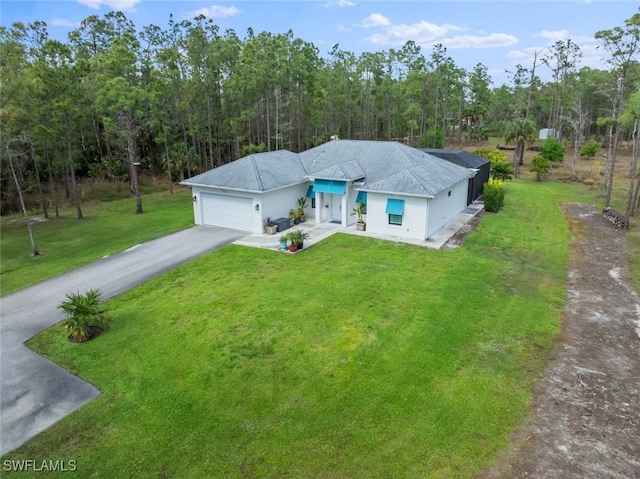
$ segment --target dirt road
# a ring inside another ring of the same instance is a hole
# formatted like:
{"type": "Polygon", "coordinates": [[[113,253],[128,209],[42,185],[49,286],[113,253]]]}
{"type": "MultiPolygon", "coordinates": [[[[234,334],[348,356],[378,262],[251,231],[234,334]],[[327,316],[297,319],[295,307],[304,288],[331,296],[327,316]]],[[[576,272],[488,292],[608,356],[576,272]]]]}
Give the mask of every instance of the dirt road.
{"type": "Polygon", "coordinates": [[[483,479],[504,478],[594,478],[640,478],[640,299],[630,283],[625,250],[625,233],[616,229],[602,218],[602,214],[591,205],[568,204],[563,207],[576,242],[571,247],[566,304],[562,331],[558,341],[556,356],[536,387],[529,415],[523,425],[514,435],[509,448],[494,468],[481,475],[483,479]]]}

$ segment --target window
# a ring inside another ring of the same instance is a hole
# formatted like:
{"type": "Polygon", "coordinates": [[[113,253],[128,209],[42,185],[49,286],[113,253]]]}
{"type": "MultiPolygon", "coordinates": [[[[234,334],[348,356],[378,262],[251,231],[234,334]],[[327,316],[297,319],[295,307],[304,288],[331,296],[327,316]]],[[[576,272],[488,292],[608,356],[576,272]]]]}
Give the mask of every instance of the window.
{"type": "Polygon", "coordinates": [[[359,205],[361,202],[363,206],[363,214],[366,214],[367,196],[367,192],[363,191],[359,191],[356,198],[356,205],[359,205]]]}
{"type": "Polygon", "coordinates": [[[388,221],[390,225],[396,225],[401,226],[402,224],[402,215],[390,214],[388,215],[389,219],[388,221]]]}
{"type": "Polygon", "coordinates": [[[388,198],[387,201],[386,212],[388,215],[388,223],[391,225],[395,225],[402,226],[402,219],[404,211],[404,200],[398,199],[388,198]]]}
{"type": "Polygon", "coordinates": [[[315,195],[311,200],[311,208],[314,209],[316,208],[316,202],[315,195]]]}

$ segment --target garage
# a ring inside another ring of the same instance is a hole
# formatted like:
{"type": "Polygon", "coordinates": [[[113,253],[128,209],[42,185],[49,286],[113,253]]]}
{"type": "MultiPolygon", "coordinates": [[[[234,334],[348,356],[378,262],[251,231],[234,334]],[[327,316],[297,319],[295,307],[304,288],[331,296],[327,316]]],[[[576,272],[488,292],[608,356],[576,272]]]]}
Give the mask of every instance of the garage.
{"type": "Polygon", "coordinates": [[[201,193],[202,209],[202,224],[208,225],[224,227],[246,231],[253,231],[253,215],[252,198],[248,197],[229,196],[225,195],[208,193],[201,193]]]}

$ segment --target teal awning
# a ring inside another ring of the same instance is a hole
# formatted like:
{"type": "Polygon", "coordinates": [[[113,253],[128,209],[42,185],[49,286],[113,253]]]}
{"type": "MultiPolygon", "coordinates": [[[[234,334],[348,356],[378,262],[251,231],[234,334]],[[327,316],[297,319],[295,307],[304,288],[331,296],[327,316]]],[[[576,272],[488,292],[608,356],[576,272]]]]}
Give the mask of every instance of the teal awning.
{"type": "Polygon", "coordinates": [[[395,199],[389,198],[387,201],[386,214],[397,215],[403,215],[404,205],[405,201],[400,199],[395,199]]]}
{"type": "Polygon", "coordinates": [[[325,180],[321,179],[316,179],[314,183],[313,188],[314,192],[336,194],[344,194],[346,190],[346,181],[325,180]]]}
{"type": "Polygon", "coordinates": [[[308,188],[306,195],[306,198],[315,198],[314,186],[312,185],[311,184],[308,188]]]}
{"type": "Polygon", "coordinates": [[[367,192],[365,191],[359,191],[357,195],[356,201],[356,205],[357,204],[361,203],[365,205],[367,204],[367,192]]]}

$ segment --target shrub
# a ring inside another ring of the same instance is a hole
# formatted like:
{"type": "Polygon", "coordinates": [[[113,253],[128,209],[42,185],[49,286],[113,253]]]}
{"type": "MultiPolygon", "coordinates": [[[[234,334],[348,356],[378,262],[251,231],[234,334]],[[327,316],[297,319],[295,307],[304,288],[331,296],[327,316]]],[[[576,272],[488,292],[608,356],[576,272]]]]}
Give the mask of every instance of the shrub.
{"type": "Polygon", "coordinates": [[[546,158],[541,155],[536,155],[532,160],[531,167],[531,171],[536,173],[536,181],[541,181],[543,176],[547,174],[550,168],[550,161],[546,158]]]}
{"type": "Polygon", "coordinates": [[[512,163],[504,161],[497,161],[491,163],[490,175],[492,178],[500,181],[511,180],[514,174],[513,166],[512,163]]]}
{"type": "Polygon", "coordinates": [[[509,162],[507,157],[499,149],[477,148],[473,153],[486,159],[491,162],[491,169],[490,174],[492,178],[503,181],[507,180],[511,180],[514,174],[513,165],[509,162]]]}
{"type": "Polygon", "coordinates": [[[550,162],[562,162],[564,158],[564,154],[565,148],[561,142],[554,138],[549,138],[544,141],[540,147],[540,156],[541,156],[550,162]]]}
{"type": "Polygon", "coordinates": [[[503,181],[495,179],[490,179],[484,186],[483,196],[484,200],[485,210],[489,212],[498,212],[504,203],[505,191],[503,181]]]}
{"type": "Polygon", "coordinates": [[[497,149],[483,148],[479,148],[475,150],[474,149],[473,153],[486,159],[492,162],[499,161],[508,162],[507,156],[497,149]]]}
{"type": "Polygon", "coordinates": [[[595,158],[596,155],[601,148],[601,146],[597,141],[591,140],[583,146],[580,152],[580,156],[586,158],[590,160],[595,158]]]}
{"type": "Polygon", "coordinates": [[[110,319],[107,315],[103,305],[101,292],[97,289],[90,289],[84,295],[79,292],[66,294],[66,299],[57,306],[63,311],[65,318],[62,324],[67,330],[71,339],[80,342],[87,340],[89,336],[90,328],[94,326],[100,327],[105,326],[109,323],[110,319]]]}

